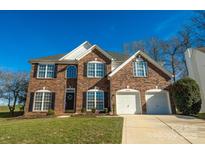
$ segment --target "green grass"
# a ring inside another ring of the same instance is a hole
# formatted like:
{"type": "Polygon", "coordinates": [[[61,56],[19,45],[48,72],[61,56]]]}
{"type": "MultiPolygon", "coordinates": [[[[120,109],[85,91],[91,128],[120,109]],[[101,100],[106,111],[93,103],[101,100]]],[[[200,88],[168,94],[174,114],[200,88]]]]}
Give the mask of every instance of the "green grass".
{"type": "Polygon", "coordinates": [[[54,144],[58,143],[59,144],[67,143],[76,144],[89,143],[87,144],[110,143],[121,143],[122,133],[123,118],[119,117],[109,117],[87,118],[72,117],[70,118],[61,118],[63,119],[55,118],[33,119],[16,119],[8,120],[0,118],[0,143],[28,143],[37,144],[41,143],[43,144],[47,143],[54,144]]]}
{"type": "MultiPolygon", "coordinates": [[[[11,114],[10,114],[8,106],[0,106],[0,118],[10,118],[11,116],[11,114]]],[[[18,116],[22,115],[24,113],[19,111],[19,107],[17,105],[15,111],[14,115],[15,117],[18,116]]]]}
{"type": "Polygon", "coordinates": [[[9,112],[8,106],[0,106],[0,112],[9,112]]]}
{"type": "MultiPolygon", "coordinates": [[[[9,112],[9,110],[8,106],[0,106],[0,112],[9,112]]],[[[15,111],[19,111],[19,107],[20,106],[16,105],[15,111]]]]}

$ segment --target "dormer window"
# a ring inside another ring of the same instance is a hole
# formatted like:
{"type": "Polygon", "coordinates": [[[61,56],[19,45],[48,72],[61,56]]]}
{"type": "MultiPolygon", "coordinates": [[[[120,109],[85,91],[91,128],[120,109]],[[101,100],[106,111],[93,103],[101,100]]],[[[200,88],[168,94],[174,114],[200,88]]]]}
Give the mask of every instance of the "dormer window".
{"type": "Polygon", "coordinates": [[[105,76],[105,64],[101,62],[97,61],[91,61],[87,63],[87,77],[96,78],[101,78],[105,76]]]}
{"type": "Polygon", "coordinates": [[[137,58],[135,62],[133,62],[133,73],[135,77],[147,77],[148,73],[147,68],[147,62],[142,59],[143,58],[137,58]]]}
{"type": "Polygon", "coordinates": [[[37,77],[40,78],[54,78],[55,70],[55,65],[53,64],[39,64],[38,66],[38,70],[37,77]]]}

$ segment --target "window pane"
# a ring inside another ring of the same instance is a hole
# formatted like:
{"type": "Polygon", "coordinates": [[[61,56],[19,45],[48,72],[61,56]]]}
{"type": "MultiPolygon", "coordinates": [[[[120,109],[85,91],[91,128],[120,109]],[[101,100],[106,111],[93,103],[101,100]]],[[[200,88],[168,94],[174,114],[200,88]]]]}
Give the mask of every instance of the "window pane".
{"type": "Polygon", "coordinates": [[[42,102],[35,102],[34,105],[34,110],[37,111],[41,111],[41,108],[42,102]]]}
{"type": "Polygon", "coordinates": [[[47,92],[45,93],[44,94],[44,99],[43,110],[47,110],[51,108],[52,94],[47,92]]]}
{"type": "Polygon", "coordinates": [[[38,66],[38,77],[43,78],[45,78],[46,66],[47,65],[41,64],[38,66]]]}
{"type": "Polygon", "coordinates": [[[104,75],[104,64],[100,63],[96,63],[96,76],[99,77],[103,77],[104,75]]]}
{"type": "Polygon", "coordinates": [[[95,108],[95,102],[94,104],[95,100],[95,93],[93,92],[87,92],[87,109],[90,110],[94,108],[95,108]]]}
{"type": "Polygon", "coordinates": [[[41,109],[43,98],[43,93],[41,92],[37,92],[35,95],[34,109],[36,111],[40,111],[41,109]]]}
{"type": "Polygon", "coordinates": [[[134,69],[134,73],[136,77],[143,77],[147,76],[147,69],[146,64],[147,66],[146,62],[142,61],[137,61],[139,62],[135,62],[134,65],[135,66],[134,69]]]}
{"type": "Polygon", "coordinates": [[[103,110],[104,108],[104,92],[96,92],[96,109],[99,110],[103,110]]]}
{"type": "Polygon", "coordinates": [[[41,78],[53,78],[54,76],[55,69],[55,65],[51,64],[46,65],[48,64],[39,64],[38,71],[38,77],[41,78]]]}
{"type": "Polygon", "coordinates": [[[77,70],[76,66],[68,66],[67,71],[67,78],[77,78],[77,70]]]}
{"type": "Polygon", "coordinates": [[[86,74],[90,77],[95,77],[95,63],[88,63],[87,66],[87,70],[88,74],[86,74]]]}
{"type": "Polygon", "coordinates": [[[49,78],[53,78],[54,77],[55,65],[47,65],[47,77],[49,78]]]}

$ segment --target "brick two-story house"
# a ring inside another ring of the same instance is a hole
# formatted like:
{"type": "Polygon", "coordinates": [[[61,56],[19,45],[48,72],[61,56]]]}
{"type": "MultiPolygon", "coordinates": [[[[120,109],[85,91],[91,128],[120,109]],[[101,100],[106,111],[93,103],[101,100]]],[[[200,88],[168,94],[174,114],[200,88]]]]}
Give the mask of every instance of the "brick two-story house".
{"type": "Polygon", "coordinates": [[[143,52],[142,51],[138,51],[130,57],[117,53],[105,51],[96,45],[92,45],[87,41],[82,44],[67,54],[63,54],[30,60],[32,66],[28,91],[25,113],[27,115],[45,114],[49,109],[53,109],[57,115],[61,115],[67,112],[81,113],[82,109],[90,111],[94,108],[100,111],[104,111],[106,108],[118,114],[140,114],[144,113],[151,114],[172,114],[172,109],[170,101],[168,88],[170,84],[171,74],[168,72],[160,65],[143,52]]]}

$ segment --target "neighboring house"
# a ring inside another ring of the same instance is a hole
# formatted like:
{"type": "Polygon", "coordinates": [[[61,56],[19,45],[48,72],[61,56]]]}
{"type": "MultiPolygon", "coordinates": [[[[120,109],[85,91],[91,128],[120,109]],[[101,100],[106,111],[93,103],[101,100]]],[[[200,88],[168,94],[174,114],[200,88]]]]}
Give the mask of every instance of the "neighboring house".
{"type": "Polygon", "coordinates": [[[200,91],[202,100],[202,104],[200,112],[205,112],[205,47],[201,48],[190,48],[186,50],[185,54],[186,62],[188,70],[189,76],[190,77],[197,81],[198,84],[200,88],[200,91]]]}
{"type": "Polygon", "coordinates": [[[49,109],[53,109],[57,115],[60,115],[69,112],[80,113],[82,109],[90,111],[94,108],[100,111],[104,111],[105,107],[113,111],[118,114],[140,114],[144,113],[153,114],[170,114],[172,113],[168,90],[171,78],[171,74],[142,51],[137,52],[129,58],[123,54],[105,51],[96,45],[92,45],[87,41],[82,44],[67,54],[63,54],[36,59],[30,60],[32,66],[28,91],[26,106],[26,115],[45,114],[49,109]]]}

